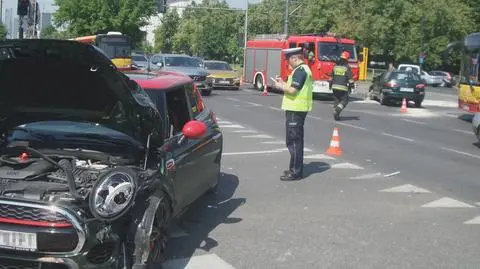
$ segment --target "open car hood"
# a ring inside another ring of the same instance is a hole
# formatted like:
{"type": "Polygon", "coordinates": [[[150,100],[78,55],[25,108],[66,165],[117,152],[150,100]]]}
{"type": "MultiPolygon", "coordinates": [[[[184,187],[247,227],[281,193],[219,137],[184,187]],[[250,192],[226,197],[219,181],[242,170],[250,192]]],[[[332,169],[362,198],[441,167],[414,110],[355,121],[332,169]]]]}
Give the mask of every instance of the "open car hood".
{"type": "Polygon", "coordinates": [[[144,96],[145,92],[126,76],[117,70],[110,60],[95,47],[74,41],[48,40],[7,40],[0,43],[0,134],[4,133],[10,129],[20,125],[38,121],[48,121],[63,120],[89,122],[94,122],[129,135],[140,140],[144,139],[145,132],[149,132],[147,126],[155,126],[153,120],[158,116],[158,112],[149,98],[144,96]]]}

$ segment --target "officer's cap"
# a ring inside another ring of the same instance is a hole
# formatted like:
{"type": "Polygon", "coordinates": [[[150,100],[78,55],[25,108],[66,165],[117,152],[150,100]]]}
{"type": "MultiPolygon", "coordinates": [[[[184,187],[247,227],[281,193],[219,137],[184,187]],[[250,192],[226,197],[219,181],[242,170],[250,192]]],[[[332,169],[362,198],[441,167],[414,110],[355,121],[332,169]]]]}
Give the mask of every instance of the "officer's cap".
{"type": "Polygon", "coordinates": [[[298,47],[296,48],[283,49],[282,52],[283,52],[286,59],[294,55],[301,55],[304,48],[298,47]]]}

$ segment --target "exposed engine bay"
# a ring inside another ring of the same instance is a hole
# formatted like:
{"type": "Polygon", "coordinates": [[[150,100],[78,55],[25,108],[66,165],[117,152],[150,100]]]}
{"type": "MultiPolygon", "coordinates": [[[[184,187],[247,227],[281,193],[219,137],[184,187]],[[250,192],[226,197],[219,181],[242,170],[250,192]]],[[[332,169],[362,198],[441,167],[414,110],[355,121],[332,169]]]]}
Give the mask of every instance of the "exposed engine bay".
{"type": "Polygon", "coordinates": [[[114,165],[93,159],[80,159],[74,156],[62,156],[46,155],[26,146],[24,150],[8,150],[8,152],[2,152],[0,158],[0,195],[4,197],[46,201],[53,202],[60,200],[84,200],[90,192],[99,176],[115,167],[114,165]]]}

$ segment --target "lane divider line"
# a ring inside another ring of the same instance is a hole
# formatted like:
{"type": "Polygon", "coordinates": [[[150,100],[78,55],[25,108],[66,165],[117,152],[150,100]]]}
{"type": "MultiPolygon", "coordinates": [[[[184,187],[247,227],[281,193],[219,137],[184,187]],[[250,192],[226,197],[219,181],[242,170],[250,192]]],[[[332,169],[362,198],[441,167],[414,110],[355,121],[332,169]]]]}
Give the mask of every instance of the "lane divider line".
{"type": "Polygon", "coordinates": [[[480,156],[476,155],[461,151],[445,147],[441,147],[441,149],[452,152],[463,155],[475,158],[480,159],[480,156]]]}
{"type": "Polygon", "coordinates": [[[405,141],[414,142],[414,140],[409,138],[404,137],[391,134],[383,132],[382,131],[382,135],[391,137],[403,140],[405,141]]]}

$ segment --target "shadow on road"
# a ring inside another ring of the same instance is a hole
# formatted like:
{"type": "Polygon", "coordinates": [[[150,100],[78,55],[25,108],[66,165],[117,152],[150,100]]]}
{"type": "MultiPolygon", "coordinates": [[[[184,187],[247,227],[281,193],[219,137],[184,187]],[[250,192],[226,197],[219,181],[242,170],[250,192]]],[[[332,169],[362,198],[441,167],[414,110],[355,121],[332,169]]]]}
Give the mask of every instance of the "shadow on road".
{"type": "MultiPolygon", "coordinates": [[[[170,239],[166,254],[169,259],[176,259],[174,268],[184,268],[197,249],[208,252],[220,244],[209,234],[218,226],[222,224],[235,224],[241,222],[242,218],[237,218],[229,217],[235,210],[247,201],[243,198],[232,198],[239,184],[239,180],[236,175],[223,173],[222,172],[216,194],[209,194],[202,197],[189,208],[179,221],[178,226],[187,232],[188,236],[170,239]]],[[[170,268],[168,260],[161,268],[170,268]]]]}
{"type": "Polygon", "coordinates": [[[339,122],[340,121],[351,121],[355,120],[356,121],[360,120],[360,117],[356,116],[340,116],[339,122]]]}
{"type": "Polygon", "coordinates": [[[476,142],[471,144],[473,144],[473,145],[480,149],[480,142],[476,142]]]}
{"type": "Polygon", "coordinates": [[[461,115],[457,118],[466,122],[471,123],[473,119],[474,115],[470,114],[463,114],[461,115]]]}
{"type": "Polygon", "coordinates": [[[323,162],[311,162],[305,165],[304,166],[304,175],[303,173],[304,178],[306,178],[314,174],[319,174],[324,172],[330,169],[331,168],[330,164],[323,162]]]}

